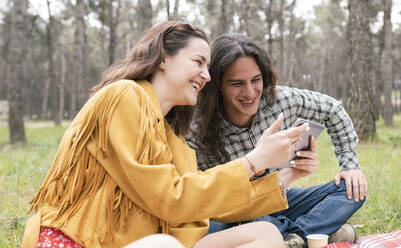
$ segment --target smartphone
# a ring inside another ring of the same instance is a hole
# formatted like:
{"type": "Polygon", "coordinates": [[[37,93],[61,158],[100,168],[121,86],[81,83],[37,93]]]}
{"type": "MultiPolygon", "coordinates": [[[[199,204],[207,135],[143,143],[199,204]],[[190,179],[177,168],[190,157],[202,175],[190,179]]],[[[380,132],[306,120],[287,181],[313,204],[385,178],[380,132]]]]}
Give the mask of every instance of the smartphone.
{"type": "Polygon", "coordinates": [[[309,131],[302,135],[300,141],[295,150],[292,154],[290,160],[286,162],[280,164],[274,167],[275,168],[286,168],[291,167],[289,161],[293,160],[296,156],[296,152],[298,151],[309,150],[310,142],[310,137],[313,136],[315,140],[317,139],[320,134],[325,128],[325,126],[321,124],[308,120],[300,118],[298,118],[294,123],[292,126],[295,127],[301,125],[305,123],[309,123],[309,127],[310,127],[309,131]]]}

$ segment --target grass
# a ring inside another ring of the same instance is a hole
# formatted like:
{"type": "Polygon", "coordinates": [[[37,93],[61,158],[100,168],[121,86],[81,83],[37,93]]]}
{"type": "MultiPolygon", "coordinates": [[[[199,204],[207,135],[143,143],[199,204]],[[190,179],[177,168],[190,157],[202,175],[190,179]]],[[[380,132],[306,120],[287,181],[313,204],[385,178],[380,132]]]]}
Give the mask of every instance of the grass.
{"type": "MultiPolygon", "coordinates": [[[[51,163],[66,127],[55,127],[51,125],[41,125],[35,123],[26,129],[28,143],[24,145],[8,145],[8,128],[0,125],[0,247],[19,247],[23,233],[30,201],[39,187],[51,163]]],[[[376,233],[383,233],[401,229],[401,202],[400,198],[401,168],[400,164],[401,156],[401,115],[396,115],[394,119],[394,128],[384,127],[382,120],[377,123],[378,130],[376,142],[361,143],[357,150],[361,165],[369,183],[369,195],[364,205],[350,220],[351,224],[364,225],[357,230],[361,236],[376,233]]],[[[333,152],[329,137],[325,132],[317,141],[320,166],[319,170],[316,174],[298,181],[295,186],[310,186],[330,181],[338,172],[337,162],[333,152]]]]}
{"type": "Polygon", "coordinates": [[[44,177],[53,158],[65,129],[62,127],[26,128],[26,132],[28,143],[25,145],[10,145],[6,144],[9,135],[7,127],[2,127],[0,130],[0,222],[0,247],[19,247],[22,237],[29,207],[29,202],[32,198],[39,187],[44,177]]]}

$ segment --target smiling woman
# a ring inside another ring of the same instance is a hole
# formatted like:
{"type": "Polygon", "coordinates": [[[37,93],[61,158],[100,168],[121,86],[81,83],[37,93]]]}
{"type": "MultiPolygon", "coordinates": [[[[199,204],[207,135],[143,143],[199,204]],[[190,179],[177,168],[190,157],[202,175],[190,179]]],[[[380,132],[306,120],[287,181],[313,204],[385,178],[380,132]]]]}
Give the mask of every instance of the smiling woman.
{"type": "MultiPolygon", "coordinates": [[[[170,240],[173,247],[179,247],[177,240],[186,247],[225,247],[242,246],[263,247],[268,241],[271,247],[283,247],[283,241],[278,229],[268,222],[256,222],[208,235],[209,218],[229,218],[256,217],[286,208],[287,204],[282,185],[287,185],[297,179],[289,177],[281,181],[276,173],[260,179],[252,186],[249,180],[256,171],[263,170],[271,165],[267,154],[270,130],[260,139],[259,148],[249,153],[249,162],[242,157],[205,172],[197,171],[195,154],[182,137],[188,129],[199,92],[210,79],[208,69],[210,54],[208,39],[203,31],[184,22],[163,22],[148,30],[123,61],[112,66],[105,73],[101,82],[93,88],[93,94],[74,119],[61,140],[57,154],[37,194],[31,202],[33,215],[27,223],[22,248],[49,245],[56,246],[65,241],[76,247],[122,247],[134,241],[154,243],[148,247],[160,247],[157,241],[170,240]],[[157,233],[172,235],[175,239],[158,236],[145,237],[157,233]]],[[[280,162],[284,162],[291,154],[289,150],[292,146],[290,139],[277,148],[284,151],[280,162]]],[[[289,131],[294,140],[306,132],[306,126],[301,126],[289,131]]]]}
{"type": "Polygon", "coordinates": [[[208,70],[208,66],[210,59],[210,49],[208,43],[204,40],[197,38],[191,38],[188,41],[188,45],[173,56],[167,55],[161,63],[150,80],[155,88],[161,103],[162,114],[166,115],[173,106],[186,105],[195,105],[197,101],[197,97],[199,92],[210,79],[210,76],[208,70]]]}

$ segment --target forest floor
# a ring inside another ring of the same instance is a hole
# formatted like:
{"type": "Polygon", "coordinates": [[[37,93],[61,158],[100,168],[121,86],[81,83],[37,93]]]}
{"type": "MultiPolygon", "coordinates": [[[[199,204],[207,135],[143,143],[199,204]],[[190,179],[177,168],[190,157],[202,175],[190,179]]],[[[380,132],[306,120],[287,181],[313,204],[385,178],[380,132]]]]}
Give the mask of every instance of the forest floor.
{"type": "MultiPolygon", "coordinates": [[[[19,247],[22,237],[29,207],[29,202],[35,194],[47,172],[68,123],[64,123],[61,127],[56,126],[51,122],[26,122],[27,145],[7,145],[9,135],[7,126],[0,126],[0,247],[19,247]]],[[[401,115],[399,114],[394,117],[394,127],[384,127],[383,121],[377,121],[377,138],[373,141],[360,143],[357,148],[361,166],[368,180],[369,186],[369,194],[364,206],[348,221],[356,226],[360,236],[377,233],[385,233],[395,230],[401,230],[401,199],[400,195],[401,171],[401,115]]],[[[320,167],[317,173],[309,177],[300,180],[293,186],[304,187],[329,182],[338,172],[337,162],[328,135],[325,133],[318,138],[317,143],[320,167]]]]}

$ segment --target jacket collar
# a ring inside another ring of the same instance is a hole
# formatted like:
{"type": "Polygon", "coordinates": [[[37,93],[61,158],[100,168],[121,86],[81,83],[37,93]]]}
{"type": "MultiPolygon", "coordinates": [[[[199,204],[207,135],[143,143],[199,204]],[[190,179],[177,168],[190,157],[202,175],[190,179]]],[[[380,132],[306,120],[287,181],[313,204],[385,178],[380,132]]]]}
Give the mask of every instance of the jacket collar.
{"type": "Polygon", "coordinates": [[[141,80],[136,82],[143,88],[150,98],[156,112],[157,116],[158,119],[160,120],[164,119],[162,113],[158,96],[152,84],[146,80],[141,80]]]}

